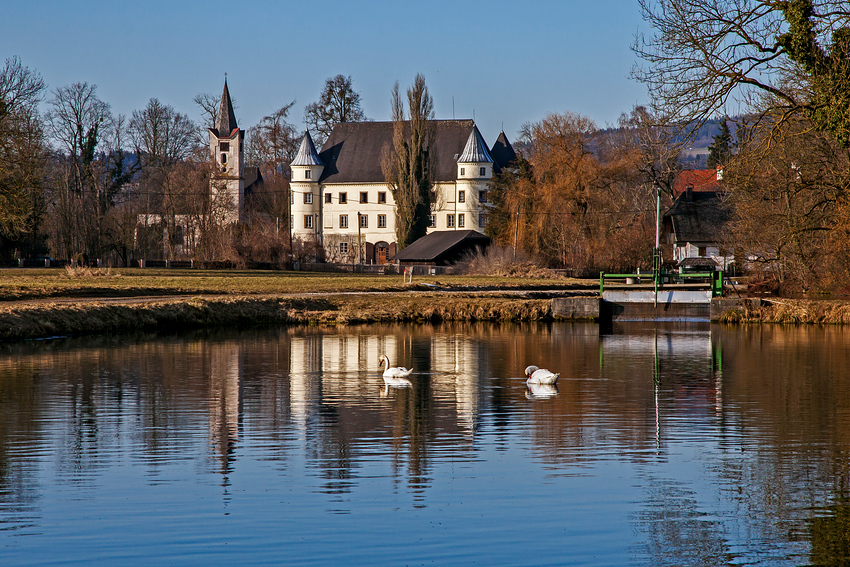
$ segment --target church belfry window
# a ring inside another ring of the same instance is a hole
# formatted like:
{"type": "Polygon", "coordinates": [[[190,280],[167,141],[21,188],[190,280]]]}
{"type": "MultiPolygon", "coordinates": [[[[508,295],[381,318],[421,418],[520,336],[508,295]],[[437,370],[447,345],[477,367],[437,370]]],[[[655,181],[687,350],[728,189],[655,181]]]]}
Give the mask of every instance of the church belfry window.
{"type": "Polygon", "coordinates": [[[221,142],[220,145],[220,150],[223,152],[228,152],[229,150],[229,142],[221,142]]]}

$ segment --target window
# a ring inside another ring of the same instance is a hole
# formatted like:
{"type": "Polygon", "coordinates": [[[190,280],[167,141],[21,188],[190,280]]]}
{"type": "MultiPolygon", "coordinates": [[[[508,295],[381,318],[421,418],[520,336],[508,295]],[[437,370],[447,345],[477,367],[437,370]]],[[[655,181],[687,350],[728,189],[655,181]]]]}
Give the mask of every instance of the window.
{"type": "Polygon", "coordinates": [[[378,192],[378,203],[382,203],[380,204],[386,203],[386,192],[378,192]]]}
{"type": "Polygon", "coordinates": [[[482,203],[486,203],[487,201],[487,194],[485,190],[480,190],[479,193],[479,202],[482,203]]]}
{"type": "Polygon", "coordinates": [[[307,229],[312,229],[313,227],[313,216],[311,215],[305,215],[304,218],[304,228],[307,229]]]}
{"type": "Polygon", "coordinates": [[[325,193],[324,195],[325,199],[324,202],[327,203],[332,203],[332,194],[330,193],[325,193]]]}
{"type": "Polygon", "coordinates": [[[339,218],[339,227],[342,228],[348,228],[348,215],[346,214],[344,215],[340,215],[339,218]]]}
{"type": "Polygon", "coordinates": [[[294,193],[292,192],[290,192],[290,204],[294,204],[294,193]]]}
{"type": "Polygon", "coordinates": [[[479,220],[478,224],[479,228],[486,228],[487,216],[486,214],[482,214],[480,215],[479,216],[479,220]]]}
{"type": "Polygon", "coordinates": [[[428,228],[432,228],[436,227],[436,216],[432,214],[433,215],[429,215],[428,220],[428,228]]]}
{"type": "Polygon", "coordinates": [[[359,222],[360,228],[368,228],[368,216],[364,214],[360,214],[362,215],[359,215],[359,222]]]}
{"type": "Polygon", "coordinates": [[[339,202],[340,204],[344,204],[347,203],[347,193],[345,192],[340,192],[339,195],[339,202]]]}
{"type": "Polygon", "coordinates": [[[458,202],[463,203],[465,202],[465,191],[463,190],[459,190],[458,193],[458,202]]]}
{"type": "Polygon", "coordinates": [[[339,248],[340,254],[345,255],[348,253],[348,243],[346,242],[342,242],[339,244],[339,248]]]}
{"type": "Polygon", "coordinates": [[[227,155],[226,153],[222,153],[221,156],[221,162],[222,164],[226,164],[227,162],[227,155]]]}
{"type": "Polygon", "coordinates": [[[480,171],[479,176],[483,177],[486,176],[486,167],[480,167],[480,171]]]}
{"type": "Polygon", "coordinates": [[[229,142],[221,142],[220,145],[220,151],[224,152],[228,152],[229,150],[229,142]]]}
{"type": "Polygon", "coordinates": [[[307,192],[303,194],[304,204],[312,204],[313,200],[313,195],[311,192],[307,192]]]}
{"type": "Polygon", "coordinates": [[[310,169],[306,170],[305,171],[305,179],[311,179],[312,170],[308,170],[310,169]]]}
{"type": "Polygon", "coordinates": [[[460,175],[463,176],[465,175],[465,169],[466,168],[462,167],[460,169],[460,175]]]}
{"type": "Polygon", "coordinates": [[[378,220],[378,228],[386,228],[386,215],[384,214],[379,214],[377,218],[378,220]]]}
{"type": "Polygon", "coordinates": [[[461,228],[465,227],[465,214],[460,213],[462,214],[458,214],[458,227],[461,228]]]}
{"type": "Polygon", "coordinates": [[[360,203],[368,203],[368,192],[360,192],[360,203]]]}
{"type": "Polygon", "coordinates": [[[455,225],[455,218],[453,214],[448,214],[447,217],[447,227],[452,229],[455,225]]]}
{"type": "Polygon", "coordinates": [[[703,257],[706,256],[706,247],[698,247],[698,255],[699,257],[703,257]]]}

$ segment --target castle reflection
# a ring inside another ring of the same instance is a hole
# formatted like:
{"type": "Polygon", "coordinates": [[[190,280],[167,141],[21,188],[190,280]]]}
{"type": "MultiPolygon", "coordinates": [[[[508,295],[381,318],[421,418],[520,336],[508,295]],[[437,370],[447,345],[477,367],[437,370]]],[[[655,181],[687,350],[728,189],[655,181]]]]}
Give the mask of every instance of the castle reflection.
{"type": "Polygon", "coordinates": [[[836,520],[813,520],[799,529],[826,543],[845,522],[847,505],[850,386],[847,332],[839,329],[727,329],[705,326],[620,325],[601,335],[596,325],[444,325],[295,328],[200,333],[175,337],[105,337],[2,345],[0,353],[0,528],[19,530],[38,525],[45,482],[95,487],[105,471],[131,461],[151,484],[160,483],[171,468],[190,462],[196,472],[213,476],[229,502],[232,480],[245,464],[262,461],[283,477],[295,469],[315,483],[310,488],[339,506],[370,477],[389,478],[391,490],[409,495],[422,507],[438,478],[440,463],[470,464],[482,459],[482,445],[515,452],[559,475],[587,474],[589,468],[611,460],[634,466],[645,497],[632,516],[652,557],[663,565],[665,548],[677,555],[692,544],[706,564],[723,563],[730,553],[723,518],[704,519],[705,498],[679,487],[703,481],[719,488],[712,496],[734,508],[744,501],[759,523],[755,529],[765,538],[785,538],[773,516],[793,520],[783,507],[793,501],[796,510],[827,510],[836,520]],[[695,446],[706,463],[698,482],[665,468],[685,443],[695,446]],[[562,373],[556,389],[533,391],[526,387],[523,369],[531,363],[562,373]],[[380,355],[414,370],[409,388],[386,388],[378,361],[380,355]],[[56,478],[43,477],[47,460],[56,478]],[[842,505],[826,503],[834,493],[842,505]]]}

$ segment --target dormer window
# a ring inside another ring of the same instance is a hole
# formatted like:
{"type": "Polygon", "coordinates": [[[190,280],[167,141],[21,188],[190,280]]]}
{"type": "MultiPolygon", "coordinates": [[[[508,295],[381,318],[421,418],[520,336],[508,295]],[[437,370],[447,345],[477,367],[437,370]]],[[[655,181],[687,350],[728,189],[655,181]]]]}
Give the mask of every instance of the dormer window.
{"type": "Polygon", "coordinates": [[[309,169],[305,171],[305,179],[311,179],[312,172],[313,171],[309,169]]]}

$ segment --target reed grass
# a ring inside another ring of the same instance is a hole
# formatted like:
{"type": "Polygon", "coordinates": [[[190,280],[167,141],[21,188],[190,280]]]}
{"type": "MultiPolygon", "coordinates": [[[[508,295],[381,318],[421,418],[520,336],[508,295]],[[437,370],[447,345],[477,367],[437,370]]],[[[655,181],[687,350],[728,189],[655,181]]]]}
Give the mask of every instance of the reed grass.
{"type": "Polygon", "coordinates": [[[723,323],[742,324],[763,323],[786,324],[850,324],[850,302],[842,300],[823,300],[789,299],[765,299],[759,307],[746,307],[724,313],[719,320],[723,323]]]}
{"type": "Polygon", "coordinates": [[[228,297],[218,298],[194,298],[187,300],[160,300],[142,303],[108,303],[93,301],[70,303],[47,302],[34,304],[0,306],[0,340],[14,340],[73,335],[145,331],[171,332],[204,327],[236,327],[269,324],[344,324],[390,322],[482,321],[531,321],[551,318],[550,300],[510,297],[443,296],[439,294],[394,295],[390,302],[384,294],[374,295],[340,295],[321,297],[279,298],[228,297]]]}

